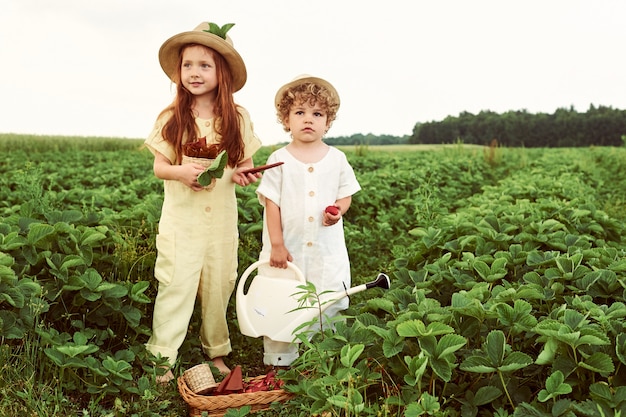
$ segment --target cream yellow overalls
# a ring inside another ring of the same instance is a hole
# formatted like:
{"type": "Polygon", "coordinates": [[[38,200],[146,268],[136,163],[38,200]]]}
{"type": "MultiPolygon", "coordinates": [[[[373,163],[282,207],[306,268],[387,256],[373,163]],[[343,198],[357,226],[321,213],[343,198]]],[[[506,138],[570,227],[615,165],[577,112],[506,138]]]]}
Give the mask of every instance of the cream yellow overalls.
{"type": "MultiPolygon", "coordinates": [[[[200,335],[203,351],[211,358],[226,356],[232,351],[226,317],[227,306],[237,278],[238,215],[234,184],[231,180],[233,169],[228,167],[213,189],[196,192],[176,180],[164,180],[164,198],[158,233],[156,237],[157,257],[155,267],[155,278],[159,281],[153,316],[153,333],[146,345],[147,349],[157,356],[167,357],[171,365],[175,363],[179,349],[185,339],[197,296],[201,303],[202,319],[200,335]]],[[[160,118],[145,143],[152,153],[159,152],[175,163],[174,148],[162,138],[161,130],[167,118],[160,118]]],[[[240,124],[245,147],[244,159],[250,158],[262,145],[255,133],[246,109],[238,108],[243,118],[240,124]]],[[[195,118],[202,137],[206,136],[208,144],[215,143],[217,139],[212,120],[195,118]]]]}

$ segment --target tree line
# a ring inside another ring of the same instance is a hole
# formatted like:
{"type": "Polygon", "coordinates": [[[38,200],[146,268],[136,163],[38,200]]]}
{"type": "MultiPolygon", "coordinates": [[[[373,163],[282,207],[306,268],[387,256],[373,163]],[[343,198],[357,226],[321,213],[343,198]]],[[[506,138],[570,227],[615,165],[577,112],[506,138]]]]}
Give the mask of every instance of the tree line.
{"type": "Polygon", "coordinates": [[[335,146],[358,145],[380,145],[403,144],[407,144],[409,140],[409,135],[402,136],[384,135],[375,135],[370,133],[368,134],[355,134],[348,136],[329,137],[324,139],[324,142],[330,145],[335,146]]]}
{"type": "Polygon", "coordinates": [[[594,145],[599,146],[620,146],[626,144],[626,111],[604,106],[596,107],[592,105],[585,113],[579,112],[572,107],[557,109],[553,114],[541,113],[533,114],[523,110],[506,112],[501,114],[491,111],[482,111],[476,115],[468,112],[463,112],[456,116],[448,116],[443,120],[415,124],[412,135],[396,136],[391,135],[357,134],[326,138],[324,142],[334,146],[359,145],[426,144],[445,144],[461,142],[469,144],[488,145],[495,139],[501,146],[518,147],[581,147],[594,145]]]}
{"type": "Polygon", "coordinates": [[[557,109],[553,114],[540,113],[532,114],[525,110],[508,112],[501,114],[490,111],[482,111],[476,115],[465,111],[457,117],[449,116],[443,120],[416,124],[408,142],[414,144],[437,144],[461,142],[471,144],[487,145],[495,139],[500,145],[512,147],[577,147],[594,145],[599,146],[620,146],[626,143],[626,111],[604,106],[596,107],[592,105],[585,113],[577,112],[573,107],[557,109]]]}

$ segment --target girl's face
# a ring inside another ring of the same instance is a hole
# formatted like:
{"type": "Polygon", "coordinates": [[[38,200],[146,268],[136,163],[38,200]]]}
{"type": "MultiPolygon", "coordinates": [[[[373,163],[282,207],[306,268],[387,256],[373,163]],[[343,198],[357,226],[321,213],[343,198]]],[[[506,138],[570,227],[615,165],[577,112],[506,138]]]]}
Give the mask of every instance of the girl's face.
{"type": "Polygon", "coordinates": [[[209,94],[215,95],[218,84],[215,61],[212,53],[208,48],[198,45],[187,46],[183,51],[181,67],[181,81],[184,87],[194,95],[199,96],[209,94]]]}
{"type": "Polygon", "coordinates": [[[325,111],[318,105],[312,105],[308,102],[303,103],[294,103],[290,110],[285,122],[285,126],[289,128],[294,141],[305,142],[313,142],[321,140],[329,127],[327,121],[327,116],[325,111]]]}

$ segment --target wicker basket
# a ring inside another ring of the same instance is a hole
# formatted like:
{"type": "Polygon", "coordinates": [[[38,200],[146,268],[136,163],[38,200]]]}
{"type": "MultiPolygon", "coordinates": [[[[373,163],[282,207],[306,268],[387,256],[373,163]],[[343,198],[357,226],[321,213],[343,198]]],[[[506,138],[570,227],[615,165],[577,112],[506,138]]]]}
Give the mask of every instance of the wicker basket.
{"type": "MultiPolygon", "coordinates": [[[[196,157],[191,157],[183,154],[182,164],[195,163],[202,165],[204,168],[208,168],[212,164],[215,159],[200,158],[196,157]]],[[[211,183],[203,188],[209,191],[215,187],[216,183],[216,178],[212,178],[211,183]]]]}
{"type": "MultiPolygon", "coordinates": [[[[178,389],[182,397],[189,406],[189,417],[200,417],[204,411],[208,412],[210,417],[220,417],[224,415],[229,408],[240,408],[247,405],[251,406],[251,411],[256,411],[268,409],[273,402],[283,402],[288,400],[295,395],[281,389],[269,391],[263,391],[248,393],[208,396],[198,395],[193,392],[186,383],[185,379],[182,376],[177,379],[178,385],[178,389]]],[[[248,380],[251,383],[265,378],[265,374],[248,380]]]]}
{"type": "Polygon", "coordinates": [[[199,395],[206,394],[219,385],[215,381],[209,364],[199,364],[187,370],[183,373],[183,377],[187,385],[192,392],[199,395]]]}

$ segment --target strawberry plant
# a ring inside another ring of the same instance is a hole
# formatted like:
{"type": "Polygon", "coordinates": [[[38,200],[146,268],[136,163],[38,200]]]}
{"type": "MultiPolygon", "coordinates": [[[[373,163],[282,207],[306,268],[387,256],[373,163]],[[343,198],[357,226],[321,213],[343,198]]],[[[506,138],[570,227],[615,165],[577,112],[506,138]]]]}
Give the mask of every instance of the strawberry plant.
{"type": "MultiPolygon", "coordinates": [[[[497,156],[459,146],[436,151],[409,152],[345,150],[363,189],[355,195],[344,224],[354,284],[368,282],[374,273],[385,272],[392,278],[391,290],[354,293],[344,321],[335,322],[335,330],[301,335],[301,355],[291,369],[278,375],[296,395],[289,403],[258,415],[381,415],[486,416],[567,415],[608,416],[626,412],[626,255],[624,219],[626,148],[553,149],[497,149],[497,156]]],[[[150,331],[151,306],[156,290],[153,279],[154,243],[162,198],[162,184],[151,175],[152,156],[136,142],[60,140],[41,142],[31,137],[26,145],[13,141],[0,170],[0,365],[7,384],[0,387],[0,414],[23,415],[57,408],[70,415],[184,415],[187,411],[173,384],[162,388],[153,383],[159,362],[142,348],[150,331]]],[[[239,272],[258,259],[263,213],[253,186],[237,189],[240,241],[239,272]]],[[[228,360],[253,376],[263,373],[261,341],[239,335],[233,299],[227,315],[234,349],[228,360]]],[[[205,360],[197,339],[199,316],[194,316],[174,370],[176,374],[205,360]]],[[[255,157],[255,165],[263,164],[272,149],[264,147],[255,157]]],[[[246,415],[250,410],[242,409],[230,415],[246,415]]]]}

